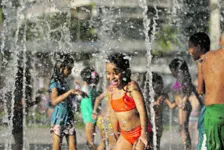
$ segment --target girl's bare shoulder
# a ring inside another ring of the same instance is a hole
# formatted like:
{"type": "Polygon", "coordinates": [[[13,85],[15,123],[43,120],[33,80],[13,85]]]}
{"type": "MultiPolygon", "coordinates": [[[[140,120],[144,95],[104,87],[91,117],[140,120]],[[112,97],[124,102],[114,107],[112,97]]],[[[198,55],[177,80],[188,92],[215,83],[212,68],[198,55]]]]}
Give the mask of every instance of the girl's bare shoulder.
{"type": "Polygon", "coordinates": [[[129,91],[134,91],[135,90],[139,91],[140,89],[140,88],[137,82],[133,80],[130,82],[129,82],[127,86],[128,86],[129,91]]]}

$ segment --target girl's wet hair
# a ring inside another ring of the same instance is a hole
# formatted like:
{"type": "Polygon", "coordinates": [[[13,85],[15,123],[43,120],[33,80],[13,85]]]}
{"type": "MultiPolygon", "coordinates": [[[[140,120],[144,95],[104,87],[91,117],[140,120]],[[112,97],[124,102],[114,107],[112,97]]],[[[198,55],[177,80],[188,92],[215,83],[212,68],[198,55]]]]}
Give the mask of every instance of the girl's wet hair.
{"type": "MultiPolygon", "coordinates": [[[[158,84],[163,85],[163,80],[161,76],[157,73],[156,72],[152,72],[152,84],[158,84]]],[[[149,79],[146,78],[147,74],[147,72],[145,72],[143,78],[143,82],[146,82],[148,84],[149,83],[149,79]]],[[[150,85],[145,85],[148,86],[150,85]]]]}
{"type": "Polygon", "coordinates": [[[201,49],[204,50],[203,53],[207,53],[210,49],[210,39],[208,35],[206,33],[202,32],[197,32],[199,33],[196,33],[190,36],[189,41],[193,43],[195,46],[200,45],[201,49]]]}
{"type": "Polygon", "coordinates": [[[53,76],[52,74],[51,80],[54,79],[55,81],[59,81],[59,82],[63,79],[64,75],[63,74],[65,67],[68,67],[68,69],[72,69],[74,64],[73,65],[74,61],[72,58],[64,58],[64,59],[63,61],[57,60],[59,61],[56,61],[53,72],[53,76]],[[60,69],[62,69],[62,72],[60,72],[60,69]]]}
{"type": "MultiPolygon", "coordinates": [[[[152,86],[155,92],[162,92],[164,90],[162,89],[160,89],[160,91],[157,90],[159,89],[155,87],[160,86],[161,86],[161,88],[163,88],[163,80],[162,78],[158,73],[152,72],[152,86]],[[158,91],[155,91],[156,90],[158,91]]],[[[148,94],[149,90],[150,92],[149,79],[147,79],[147,72],[145,72],[144,75],[143,80],[143,84],[145,84],[141,87],[144,87],[144,92],[145,90],[148,94]]]]}
{"type": "Polygon", "coordinates": [[[177,76],[176,76],[178,84],[182,85],[180,86],[183,93],[187,93],[191,92],[192,83],[190,74],[188,68],[186,61],[183,61],[185,60],[178,58],[174,58],[176,59],[173,59],[169,65],[170,69],[172,69],[176,72],[177,76]]]}
{"type": "Polygon", "coordinates": [[[121,77],[123,86],[124,86],[131,81],[131,73],[129,61],[129,56],[122,53],[115,53],[110,55],[109,55],[107,59],[107,63],[108,62],[115,64],[117,69],[116,68],[115,72],[120,73],[121,73],[121,77]]]}
{"type": "Polygon", "coordinates": [[[152,82],[156,84],[160,84],[163,85],[163,81],[162,77],[158,74],[154,72],[152,72],[152,82]]]}
{"type": "Polygon", "coordinates": [[[177,74],[179,70],[180,71],[181,71],[189,73],[188,67],[186,61],[183,61],[185,60],[178,58],[174,58],[176,59],[173,59],[169,65],[170,70],[171,69],[175,69],[174,70],[177,74]]]}
{"type": "Polygon", "coordinates": [[[86,67],[88,68],[83,69],[80,74],[82,79],[82,80],[87,82],[87,84],[94,86],[96,86],[98,84],[99,80],[99,76],[97,72],[92,68],[86,67]]]}

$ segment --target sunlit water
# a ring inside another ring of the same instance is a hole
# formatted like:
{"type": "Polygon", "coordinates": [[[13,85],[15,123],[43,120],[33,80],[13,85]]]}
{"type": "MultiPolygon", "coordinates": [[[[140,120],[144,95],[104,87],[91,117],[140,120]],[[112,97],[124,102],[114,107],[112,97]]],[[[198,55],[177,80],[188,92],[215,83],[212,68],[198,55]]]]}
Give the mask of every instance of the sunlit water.
{"type": "MultiPolygon", "coordinates": [[[[105,57],[112,52],[117,51],[123,51],[131,55],[130,59],[131,63],[137,54],[147,60],[144,64],[141,63],[143,70],[147,72],[147,79],[149,79],[150,93],[143,94],[151,97],[150,102],[152,105],[154,94],[151,81],[152,77],[151,73],[152,69],[152,51],[155,45],[156,37],[156,33],[160,30],[159,23],[161,10],[159,10],[157,4],[153,4],[152,8],[155,13],[152,17],[147,15],[149,8],[147,7],[148,1],[145,0],[133,1],[138,9],[135,10],[130,8],[125,11],[117,5],[118,1],[114,0],[108,1],[109,0],[95,1],[90,3],[88,7],[80,7],[80,12],[84,12],[84,14],[79,14],[78,21],[87,20],[89,29],[83,29],[77,28],[77,34],[73,37],[70,29],[72,25],[72,18],[73,13],[77,13],[67,0],[62,2],[58,0],[46,1],[18,0],[15,6],[15,1],[3,0],[2,5],[4,6],[3,11],[5,18],[3,25],[1,48],[1,52],[4,56],[3,62],[4,66],[1,73],[4,77],[4,86],[1,90],[3,97],[4,114],[3,119],[6,125],[0,135],[5,139],[4,150],[12,149],[13,139],[12,134],[12,122],[14,107],[14,95],[16,74],[18,70],[18,66],[29,67],[32,79],[31,84],[33,88],[32,100],[35,100],[36,91],[44,85],[40,85],[38,77],[45,78],[44,82],[49,82],[49,80],[54,62],[65,54],[69,54],[73,56],[76,62],[83,62],[92,65],[100,74],[102,78],[105,76],[105,57]],[[84,30],[89,30],[89,32],[97,33],[98,40],[90,40],[84,41],[81,35],[84,30]],[[136,41],[144,41],[139,44],[143,49],[136,51],[127,49],[129,48],[135,48],[134,42],[136,41]],[[135,16],[136,22],[132,22],[128,15],[131,11],[136,11],[135,16]],[[4,98],[7,92],[13,93],[11,99],[4,98]],[[5,58],[7,50],[10,52],[9,60],[5,58]],[[126,48],[121,44],[130,42],[126,44],[126,48]],[[86,58],[86,54],[92,56],[86,58]],[[28,52],[31,57],[27,57],[28,52]],[[10,108],[7,107],[10,102],[10,108]],[[88,60],[83,60],[84,57],[88,60]],[[76,39],[74,43],[73,39],[76,39]],[[135,31],[136,33],[130,31],[135,31]]],[[[27,114],[24,106],[23,110],[24,144],[24,149],[38,149],[38,144],[32,146],[32,143],[47,144],[51,144],[51,139],[49,131],[49,127],[44,131],[49,133],[41,133],[38,128],[37,117],[35,114],[37,107],[30,108],[30,113],[27,114]],[[41,135],[45,136],[47,143],[42,142],[41,135]],[[30,123],[27,123],[27,117],[32,116],[30,123]],[[34,126],[35,130],[31,135],[32,130],[29,126],[34,126]]],[[[182,6],[174,0],[173,7],[169,10],[174,18],[178,18],[177,10],[182,6]]],[[[169,111],[169,133],[175,132],[173,125],[174,111],[169,111]]],[[[151,104],[151,120],[154,127],[155,125],[155,118],[153,108],[151,104]]],[[[78,137],[85,144],[85,135],[79,132],[78,137]]],[[[106,82],[104,77],[104,81],[99,87],[102,91],[106,86],[106,82]]],[[[170,135],[172,141],[174,141],[173,137],[178,134],[175,133],[170,135]]],[[[178,19],[174,19],[172,23],[178,24],[178,19]]],[[[23,80],[23,90],[27,83],[23,80]]],[[[156,143],[156,136],[153,136],[153,142],[156,143]]],[[[169,149],[173,149],[170,143],[169,149]]],[[[156,132],[155,126],[152,131],[156,132]]],[[[25,75],[25,68],[22,73],[25,75]]],[[[25,95],[25,89],[23,91],[23,95],[25,95]]],[[[150,104],[147,100],[145,104],[150,104]]],[[[81,70],[81,68],[76,69],[81,70]]]]}

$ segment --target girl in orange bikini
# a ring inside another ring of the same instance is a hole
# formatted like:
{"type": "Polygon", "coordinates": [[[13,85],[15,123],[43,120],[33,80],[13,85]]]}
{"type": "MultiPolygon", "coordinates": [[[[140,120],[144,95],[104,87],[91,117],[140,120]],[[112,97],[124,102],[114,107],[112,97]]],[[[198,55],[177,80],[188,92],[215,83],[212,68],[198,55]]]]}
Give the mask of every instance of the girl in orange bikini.
{"type": "Polygon", "coordinates": [[[114,150],[129,150],[133,149],[142,150],[148,145],[147,140],[148,140],[147,136],[148,132],[146,108],[145,107],[144,101],[141,90],[136,82],[131,80],[130,75],[131,77],[131,72],[129,64],[128,56],[121,53],[117,53],[109,56],[106,63],[106,76],[109,81],[111,85],[107,90],[107,93],[109,93],[109,99],[111,107],[111,121],[114,134],[117,140],[114,150]],[[120,131],[118,133],[118,128],[120,131]]]}

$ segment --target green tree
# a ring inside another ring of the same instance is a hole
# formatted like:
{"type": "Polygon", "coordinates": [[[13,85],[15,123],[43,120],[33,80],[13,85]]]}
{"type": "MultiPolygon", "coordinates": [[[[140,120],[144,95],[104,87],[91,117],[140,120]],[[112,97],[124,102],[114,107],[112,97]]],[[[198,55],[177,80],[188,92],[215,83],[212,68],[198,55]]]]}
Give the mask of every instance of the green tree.
{"type": "Polygon", "coordinates": [[[154,55],[157,55],[166,53],[170,52],[180,45],[178,38],[178,30],[172,26],[164,25],[166,26],[162,26],[160,30],[157,32],[155,36],[156,42],[153,52],[154,55]]]}

